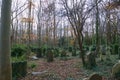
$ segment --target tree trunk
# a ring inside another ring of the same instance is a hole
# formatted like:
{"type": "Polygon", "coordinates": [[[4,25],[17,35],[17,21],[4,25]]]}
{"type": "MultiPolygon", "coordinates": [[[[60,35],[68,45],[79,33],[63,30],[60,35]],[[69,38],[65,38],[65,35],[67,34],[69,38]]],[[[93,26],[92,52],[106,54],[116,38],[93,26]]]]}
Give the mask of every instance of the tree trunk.
{"type": "Polygon", "coordinates": [[[0,35],[0,80],[12,80],[12,74],[11,71],[12,73],[11,69],[10,54],[10,20],[11,6],[11,0],[2,0],[1,16],[1,20],[0,35]]]}
{"type": "Polygon", "coordinates": [[[82,44],[82,40],[79,36],[78,38],[77,36],[79,45],[80,51],[81,51],[80,56],[82,58],[82,62],[84,68],[86,64],[85,62],[84,53],[84,52],[82,44]]]}
{"type": "Polygon", "coordinates": [[[97,56],[99,52],[99,15],[98,4],[98,0],[96,0],[96,52],[97,56]]]}

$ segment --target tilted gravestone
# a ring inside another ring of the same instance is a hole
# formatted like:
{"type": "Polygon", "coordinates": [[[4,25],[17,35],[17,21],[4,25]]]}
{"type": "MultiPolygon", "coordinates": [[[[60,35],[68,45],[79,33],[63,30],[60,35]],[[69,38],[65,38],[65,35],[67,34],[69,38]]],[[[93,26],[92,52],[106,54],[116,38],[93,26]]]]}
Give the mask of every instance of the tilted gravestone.
{"type": "Polygon", "coordinates": [[[90,68],[91,69],[96,66],[95,53],[94,51],[89,51],[86,56],[87,56],[87,68],[90,68]]]}
{"type": "Polygon", "coordinates": [[[120,80],[120,61],[117,61],[119,62],[115,64],[112,69],[112,77],[113,77],[118,80],[120,80]]]}

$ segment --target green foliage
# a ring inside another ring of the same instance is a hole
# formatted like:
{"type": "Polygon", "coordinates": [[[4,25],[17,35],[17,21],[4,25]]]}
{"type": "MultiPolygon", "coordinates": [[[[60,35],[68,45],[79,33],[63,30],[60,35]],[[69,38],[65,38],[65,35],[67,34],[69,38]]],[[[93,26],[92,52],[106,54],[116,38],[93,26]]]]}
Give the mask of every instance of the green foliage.
{"type": "Polygon", "coordinates": [[[89,51],[89,46],[85,45],[84,44],[83,48],[85,52],[88,51],[89,51]]]}
{"type": "Polygon", "coordinates": [[[113,47],[113,54],[118,54],[118,50],[119,46],[118,44],[114,44],[113,47]]]}
{"type": "Polygon", "coordinates": [[[96,46],[95,45],[91,45],[93,46],[90,46],[90,51],[95,51],[96,50],[96,46]]]}
{"type": "Polygon", "coordinates": [[[72,56],[77,56],[76,51],[76,50],[75,48],[72,52],[72,56]]]}
{"type": "Polygon", "coordinates": [[[119,46],[118,44],[112,44],[110,45],[111,49],[111,54],[114,55],[118,54],[118,50],[119,46]]]}
{"type": "Polygon", "coordinates": [[[40,47],[36,46],[30,46],[31,52],[34,52],[35,54],[36,50],[37,49],[40,47]]]}
{"type": "Polygon", "coordinates": [[[39,58],[43,56],[42,53],[42,48],[37,48],[36,51],[36,56],[39,58]]]}
{"type": "Polygon", "coordinates": [[[72,46],[69,46],[69,52],[72,52],[73,48],[72,46]]]}
{"type": "Polygon", "coordinates": [[[28,66],[33,69],[34,68],[37,66],[36,63],[33,62],[28,65],[28,66]]]}
{"type": "Polygon", "coordinates": [[[48,49],[49,49],[49,46],[45,45],[44,44],[41,48],[44,58],[45,57],[48,49]]]}
{"type": "Polygon", "coordinates": [[[62,50],[61,53],[60,57],[61,56],[62,57],[66,57],[67,55],[66,51],[64,50],[62,50]]]}
{"type": "Polygon", "coordinates": [[[59,57],[60,52],[59,49],[60,48],[55,48],[53,49],[54,57],[59,57]]]}
{"type": "Polygon", "coordinates": [[[11,57],[12,61],[13,62],[17,62],[26,61],[26,56],[24,55],[20,57],[11,57]]]}
{"type": "Polygon", "coordinates": [[[11,56],[14,57],[19,57],[26,54],[28,50],[27,46],[22,44],[16,44],[12,46],[11,51],[11,56]]]}

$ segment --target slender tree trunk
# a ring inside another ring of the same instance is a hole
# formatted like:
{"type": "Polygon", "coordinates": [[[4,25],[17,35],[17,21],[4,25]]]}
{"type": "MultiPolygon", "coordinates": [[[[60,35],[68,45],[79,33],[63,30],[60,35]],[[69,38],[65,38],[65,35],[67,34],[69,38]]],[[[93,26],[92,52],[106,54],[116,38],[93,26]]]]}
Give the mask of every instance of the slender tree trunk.
{"type": "Polygon", "coordinates": [[[38,40],[38,46],[41,47],[41,32],[42,28],[40,27],[42,27],[41,18],[42,9],[41,6],[42,8],[41,1],[41,0],[39,2],[39,8],[38,17],[38,21],[39,21],[37,26],[37,30],[38,40]]]}
{"type": "Polygon", "coordinates": [[[99,52],[99,17],[98,4],[98,0],[96,0],[96,54],[100,53],[99,52]]]}
{"type": "Polygon", "coordinates": [[[11,0],[2,0],[1,16],[1,20],[0,33],[0,80],[12,80],[12,73],[11,68],[10,53],[10,19],[11,15],[10,17],[11,9],[11,0]]]}
{"type": "Polygon", "coordinates": [[[31,20],[30,22],[31,16],[31,11],[32,1],[30,0],[28,1],[29,5],[28,3],[29,7],[28,12],[28,46],[29,48],[27,57],[29,57],[30,53],[31,40],[31,20]]]}
{"type": "MultiPolygon", "coordinates": [[[[53,32],[54,38],[54,46],[56,46],[56,21],[55,10],[54,11],[54,28],[53,32]]],[[[54,3],[54,5],[55,5],[55,4],[54,3]]]]}
{"type": "Polygon", "coordinates": [[[82,34],[81,32],[81,36],[79,33],[79,37],[77,37],[79,45],[80,51],[81,51],[80,56],[82,58],[82,62],[84,68],[86,64],[85,61],[84,54],[83,45],[82,36],[81,38],[82,34]]]}

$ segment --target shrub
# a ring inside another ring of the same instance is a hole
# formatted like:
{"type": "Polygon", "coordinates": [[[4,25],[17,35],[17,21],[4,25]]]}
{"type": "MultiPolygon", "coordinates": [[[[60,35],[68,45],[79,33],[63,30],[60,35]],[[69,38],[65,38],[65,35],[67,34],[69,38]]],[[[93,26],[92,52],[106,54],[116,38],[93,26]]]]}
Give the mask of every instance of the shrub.
{"type": "Polygon", "coordinates": [[[47,49],[48,51],[48,47],[49,46],[45,45],[41,47],[42,53],[44,57],[46,57],[47,49]]]}
{"type": "Polygon", "coordinates": [[[90,51],[95,51],[96,50],[96,46],[95,45],[91,45],[93,46],[90,46],[90,51]]]}
{"type": "Polygon", "coordinates": [[[76,50],[75,48],[72,52],[72,56],[76,56],[77,54],[76,55],[76,50]]]}
{"type": "Polygon", "coordinates": [[[35,53],[37,48],[39,47],[36,46],[30,46],[31,52],[34,52],[35,53]]]}
{"type": "Polygon", "coordinates": [[[67,55],[66,51],[64,50],[62,50],[61,53],[61,57],[66,57],[67,55]]]}
{"type": "Polygon", "coordinates": [[[69,48],[69,52],[72,52],[73,48],[73,47],[70,46],[69,48]]]}
{"type": "Polygon", "coordinates": [[[37,64],[33,62],[29,64],[28,67],[32,69],[36,67],[37,65],[37,64]]]}
{"type": "Polygon", "coordinates": [[[83,46],[84,51],[89,51],[89,47],[87,46],[83,46]]]}
{"type": "Polygon", "coordinates": [[[42,48],[40,47],[35,46],[31,46],[30,48],[32,52],[33,52],[37,55],[35,56],[39,58],[43,56],[42,53],[42,48]]]}
{"type": "Polygon", "coordinates": [[[11,51],[11,56],[14,57],[19,57],[26,54],[24,53],[27,53],[28,47],[27,49],[26,45],[18,44],[16,44],[12,46],[11,51]]]}
{"type": "Polygon", "coordinates": [[[118,54],[118,50],[119,46],[118,44],[114,44],[113,47],[113,54],[118,54]]]}
{"type": "Polygon", "coordinates": [[[26,61],[26,56],[24,55],[20,57],[11,57],[12,61],[13,62],[17,62],[26,61]]]}
{"type": "Polygon", "coordinates": [[[59,57],[59,48],[54,48],[53,53],[54,53],[54,57],[59,57]]]}
{"type": "Polygon", "coordinates": [[[43,57],[42,52],[42,48],[37,48],[36,51],[36,55],[38,58],[43,57]]]}
{"type": "Polygon", "coordinates": [[[112,55],[114,55],[118,54],[118,50],[119,46],[118,44],[112,44],[110,45],[111,49],[112,50],[110,50],[112,55]]]}

